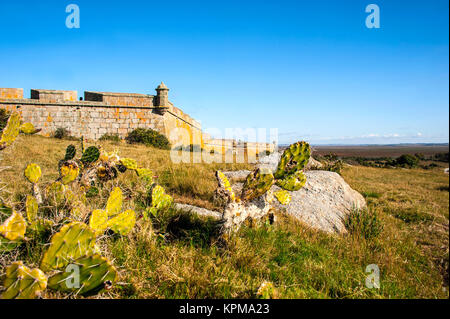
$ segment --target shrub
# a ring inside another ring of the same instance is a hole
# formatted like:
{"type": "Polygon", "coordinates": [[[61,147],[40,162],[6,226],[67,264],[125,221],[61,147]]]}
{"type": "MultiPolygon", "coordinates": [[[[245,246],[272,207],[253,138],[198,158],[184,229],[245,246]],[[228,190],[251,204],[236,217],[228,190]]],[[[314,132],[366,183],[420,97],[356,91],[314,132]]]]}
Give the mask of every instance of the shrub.
{"type": "Polygon", "coordinates": [[[395,162],[396,164],[396,165],[405,167],[415,167],[418,165],[419,161],[419,159],[413,155],[405,154],[397,158],[395,162]]]}
{"type": "Polygon", "coordinates": [[[139,128],[134,130],[127,135],[126,140],[128,143],[133,144],[137,143],[144,144],[148,146],[153,146],[157,148],[169,150],[171,147],[169,140],[165,136],[154,130],[148,129],[139,128]]]}
{"type": "Polygon", "coordinates": [[[53,134],[53,137],[58,139],[62,139],[70,137],[70,131],[64,128],[57,128],[53,134]]]}
{"type": "Polygon", "coordinates": [[[122,139],[121,138],[118,134],[105,134],[101,136],[99,140],[106,141],[121,142],[122,139]]]}
{"type": "Polygon", "coordinates": [[[11,113],[4,109],[0,109],[0,133],[3,130],[6,125],[10,115],[10,114],[11,113]]]}
{"type": "Polygon", "coordinates": [[[345,225],[349,233],[356,235],[360,237],[368,240],[376,237],[383,231],[383,227],[375,211],[370,211],[367,209],[360,210],[356,209],[353,209],[346,220],[345,225]]]}

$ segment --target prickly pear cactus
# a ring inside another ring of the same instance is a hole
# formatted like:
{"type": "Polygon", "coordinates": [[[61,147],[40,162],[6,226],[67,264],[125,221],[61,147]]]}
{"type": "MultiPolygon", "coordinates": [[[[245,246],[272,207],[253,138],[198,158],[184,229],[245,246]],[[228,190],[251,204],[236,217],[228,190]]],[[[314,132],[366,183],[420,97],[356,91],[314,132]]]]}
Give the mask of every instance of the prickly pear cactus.
{"type": "Polygon", "coordinates": [[[59,170],[60,174],[60,178],[61,182],[65,185],[69,184],[75,180],[78,176],[80,170],[78,165],[75,161],[71,160],[65,162],[61,165],[59,170]]]}
{"type": "Polygon", "coordinates": [[[35,197],[28,195],[26,201],[26,212],[28,223],[31,224],[35,223],[38,219],[38,203],[35,197]]]}
{"type": "Polygon", "coordinates": [[[77,259],[73,264],[69,264],[64,270],[60,270],[48,279],[48,287],[52,289],[76,295],[80,295],[87,296],[94,295],[102,291],[111,289],[113,284],[117,279],[117,271],[113,265],[105,258],[97,254],[89,256],[84,256],[77,259]]]}
{"type": "Polygon", "coordinates": [[[20,132],[24,133],[22,134],[30,135],[35,134],[41,130],[36,129],[32,123],[25,123],[20,126],[20,132]]]}
{"type": "Polygon", "coordinates": [[[66,149],[65,158],[64,156],[64,161],[68,161],[73,160],[76,154],[76,147],[73,145],[69,145],[66,149]]]}
{"type": "Polygon", "coordinates": [[[136,170],[138,167],[136,160],[129,158],[121,158],[120,160],[121,164],[127,168],[128,169],[132,170],[136,170]]]}
{"type": "Polygon", "coordinates": [[[90,227],[94,230],[96,235],[98,236],[104,233],[108,227],[108,212],[105,210],[103,210],[98,209],[93,211],[90,217],[89,224],[90,227]]]}
{"type": "Polygon", "coordinates": [[[36,184],[39,180],[41,176],[41,169],[39,165],[32,163],[25,168],[24,174],[28,181],[33,184],[36,184]]]}
{"type": "Polygon", "coordinates": [[[303,187],[305,185],[306,181],[306,177],[301,170],[297,172],[286,176],[282,179],[278,179],[276,182],[276,185],[286,190],[291,191],[297,191],[303,187]]]}
{"type": "Polygon", "coordinates": [[[274,175],[275,179],[283,179],[288,176],[296,173],[304,168],[308,162],[310,157],[311,151],[309,143],[303,142],[298,142],[291,145],[284,152],[281,157],[276,171],[274,175]]]}
{"type": "Polygon", "coordinates": [[[151,207],[148,208],[148,212],[155,216],[156,216],[159,211],[165,210],[169,208],[172,204],[173,203],[173,199],[170,195],[166,194],[164,188],[159,185],[156,185],[152,188],[151,193],[151,207]]]}
{"type": "Polygon", "coordinates": [[[126,235],[132,230],[136,222],[136,216],[134,211],[132,210],[128,210],[126,211],[121,213],[110,219],[107,223],[107,227],[111,229],[114,232],[125,236],[126,235]]]}
{"type": "Polygon", "coordinates": [[[25,220],[21,214],[15,211],[14,211],[12,215],[0,226],[0,235],[6,239],[10,241],[20,241],[24,239],[27,225],[25,220]]]}
{"type": "Polygon", "coordinates": [[[274,195],[281,204],[285,205],[289,204],[291,200],[291,196],[289,192],[285,190],[281,190],[274,192],[274,195]]]}
{"type": "Polygon", "coordinates": [[[61,230],[52,237],[50,244],[47,250],[44,254],[41,261],[40,268],[45,272],[52,270],[64,268],[66,265],[83,256],[93,254],[95,250],[95,232],[84,223],[76,222],[72,222],[62,227],[61,230]]]}
{"type": "Polygon", "coordinates": [[[90,146],[84,151],[82,157],[81,156],[81,161],[84,165],[88,165],[93,163],[97,161],[98,160],[100,156],[100,152],[98,148],[94,146],[90,146]]]}
{"type": "Polygon", "coordinates": [[[245,201],[249,201],[253,199],[263,195],[270,189],[274,182],[274,176],[269,172],[263,172],[259,169],[257,169],[247,176],[247,177],[242,190],[241,200],[245,201]]]}
{"type": "Polygon", "coordinates": [[[122,191],[119,187],[115,187],[111,193],[108,199],[106,207],[106,211],[107,211],[109,216],[112,216],[117,214],[121,211],[123,203],[123,196],[122,191]]]}
{"type": "Polygon", "coordinates": [[[31,269],[24,265],[22,261],[18,261],[5,268],[7,269],[3,280],[4,291],[1,295],[1,299],[33,299],[40,296],[40,294],[47,288],[47,278],[43,272],[39,269],[31,269]]]}
{"type": "Polygon", "coordinates": [[[310,157],[311,152],[310,145],[305,142],[298,142],[291,145],[284,152],[281,158],[276,171],[274,175],[278,186],[289,191],[296,191],[302,188],[306,182],[306,178],[302,171],[308,162],[310,157]]]}
{"type": "Polygon", "coordinates": [[[10,116],[8,120],[7,124],[4,129],[0,138],[0,150],[2,150],[7,147],[11,145],[15,140],[19,134],[20,130],[20,117],[19,113],[15,112],[13,112],[10,116]]]}
{"type": "Polygon", "coordinates": [[[148,184],[152,184],[153,182],[153,171],[149,169],[145,168],[138,168],[135,170],[137,175],[148,184]]]}
{"type": "Polygon", "coordinates": [[[46,189],[46,196],[47,200],[52,204],[50,205],[59,206],[64,205],[64,204],[66,200],[66,188],[61,182],[57,181],[50,184],[46,189]]]}

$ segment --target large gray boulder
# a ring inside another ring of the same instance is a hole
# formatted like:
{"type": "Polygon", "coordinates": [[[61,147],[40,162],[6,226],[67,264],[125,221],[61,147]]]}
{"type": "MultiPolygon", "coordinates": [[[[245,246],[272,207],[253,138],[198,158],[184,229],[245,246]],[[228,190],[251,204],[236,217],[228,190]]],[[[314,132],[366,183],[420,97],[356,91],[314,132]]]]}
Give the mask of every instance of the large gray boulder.
{"type": "MultiPolygon", "coordinates": [[[[345,219],[353,208],[364,208],[366,204],[364,197],[359,193],[351,188],[340,175],[334,172],[314,170],[305,172],[307,179],[305,186],[298,191],[290,192],[292,199],[288,205],[282,205],[275,201],[275,206],[298,219],[312,228],[321,230],[330,233],[337,233],[342,234],[347,232],[345,226],[345,219]]],[[[272,191],[280,190],[278,186],[273,186],[272,191]]]]}

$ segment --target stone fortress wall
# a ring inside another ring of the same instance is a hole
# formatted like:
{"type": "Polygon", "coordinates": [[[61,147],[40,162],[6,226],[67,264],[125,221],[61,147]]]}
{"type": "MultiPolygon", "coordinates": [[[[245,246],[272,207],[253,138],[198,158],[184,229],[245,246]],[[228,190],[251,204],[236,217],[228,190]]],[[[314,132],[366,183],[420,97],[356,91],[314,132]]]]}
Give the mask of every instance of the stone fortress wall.
{"type": "Polygon", "coordinates": [[[77,91],[43,90],[31,90],[31,98],[26,100],[23,96],[23,89],[13,88],[0,88],[0,107],[10,111],[17,110],[25,122],[31,122],[37,128],[43,129],[40,133],[45,136],[51,136],[57,128],[64,128],[69,130],[71,135],[78,137],[82,136],[90,140],[96,140],[105,134],[117,134],[123,138],[130,132],[137,128],[151,128],[167,136],[171,143],[175,144],[181,140],[184,145],[199,145],[207,151],[213,151],[222,154],[243,152],[250,158],[261,152],[274,150],[275,144],[237,142],[233,140],[213,139],[208,135],[202,133],[201,124],[172,104],[168,99],[168,89],[162,82],[156,89],[157,95],[126,93],[92,92],[84,92],[84,99],[78,100],[77,91]]]}

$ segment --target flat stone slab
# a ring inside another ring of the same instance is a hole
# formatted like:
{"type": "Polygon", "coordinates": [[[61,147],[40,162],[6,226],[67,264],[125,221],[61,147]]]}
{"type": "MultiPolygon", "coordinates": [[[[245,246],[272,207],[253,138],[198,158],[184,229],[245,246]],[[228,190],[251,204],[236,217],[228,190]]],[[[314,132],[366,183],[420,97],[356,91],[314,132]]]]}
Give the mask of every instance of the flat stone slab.
{"type": "MultiPolygon", "coordinates": [[[[314,170],[305,172],[307,179],[305,186],[298,191],[290,192],[292,199],[288,205],[281,205],[278,201],[274,201],[274,206],[285,211],[290,215],[295,217],[312,228],[324,231],[330,233],[335,233],[342,234],[347,232],[345,225],[345,220],[353,208],[363,209],[366,205],[364,197],[359,193],[351,188],[340,175],[334,172],[314,170]]],[[[271,190],[275,191],[280,190],[279,186],[273,186],[271,190]]]]}
{"type": "Polygon", "coordinates": [[[201,216],[210,217],[214,218],[219,220],[222,219],[222,213],[191,205],[178,203],[173,204],[177,210],[180,210],[186,212],[192,212],[197,214],[201,216]]]}

